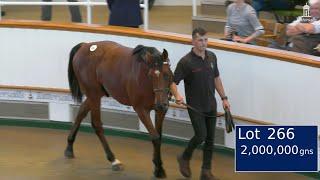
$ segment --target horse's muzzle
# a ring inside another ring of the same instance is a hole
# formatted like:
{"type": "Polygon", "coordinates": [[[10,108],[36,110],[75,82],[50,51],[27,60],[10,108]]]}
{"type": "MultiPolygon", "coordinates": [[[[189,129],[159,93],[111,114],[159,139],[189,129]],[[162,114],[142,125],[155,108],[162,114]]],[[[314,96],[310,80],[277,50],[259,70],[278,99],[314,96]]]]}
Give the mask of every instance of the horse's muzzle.
{"type": "Polygon", "coordinates": [[[168,110],[169,106],[169,104],[167,103],[161,103],[163,104],[158,103],[156,104],[155,105],[155,110],[158,111],[166,112],[168,110]]]}

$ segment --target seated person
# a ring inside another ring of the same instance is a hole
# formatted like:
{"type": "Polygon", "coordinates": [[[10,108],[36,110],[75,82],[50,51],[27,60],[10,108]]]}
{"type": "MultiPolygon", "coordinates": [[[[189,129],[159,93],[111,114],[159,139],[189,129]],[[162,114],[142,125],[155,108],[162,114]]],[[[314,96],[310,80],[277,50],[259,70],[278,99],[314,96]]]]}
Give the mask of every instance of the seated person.
{"type": "Polygon", "coordinates": [[[291,51],[314,55],[319,55],[319,52],[315,49],[319,43],[320,41],[320,0],[310,0],[310,14],[313,18],[313,21],[310,23],[300,23],[300,18],[299,18],[295,21],[287,26],[287,30],[286,32],[287,36],[290,36],[289,42],[290,42],[287,49],[291,51]]]}
{"type": "Polygon", "coordinates": [[[288,36],[293,36],[303,34],[319,34],[320,32],[320,20],[319,20],[308,23],[296,23],[294,22],[290,24],[287,26],[287,30],[286,32],[288,36]]]}
{"type": "MultiPolygon", "coordinates": [[[[310,16],[312,17],[312,21],[315,21],[320,20],[320,1],[318,0],[309,0],[310,8],[310,16]]],[[[293,22],[288,25],[292,27],[294,26],[299,23],[300,23],[301,19],[301,16],[299,17],[293,22]]]]}
{"type": "Polygon", "coordinates": [[[319,48],[318,51],[316,48],[318,45],[320,41],[320,20],[309,23],[297,23],[294,25],[288,25],[287,31],[287,35],[291,37],[289,41],[290,42],[287,49],[291,51],[307,54],[313,55],[320,56],[319,52],[319,48]]]}
{"type": "Polygon", "coordinates": [[[264,34],[264,28],[261,24],[256,15],[255,11],[250,4],[251,2],[252,1],[242,0],[235,0],[233,4],[232,2],[227,8],[227,22],[225,28],[225,37],[227,40],[231,40],[237,42],[253,44],[255,44],[255,38],[264,34]]]}

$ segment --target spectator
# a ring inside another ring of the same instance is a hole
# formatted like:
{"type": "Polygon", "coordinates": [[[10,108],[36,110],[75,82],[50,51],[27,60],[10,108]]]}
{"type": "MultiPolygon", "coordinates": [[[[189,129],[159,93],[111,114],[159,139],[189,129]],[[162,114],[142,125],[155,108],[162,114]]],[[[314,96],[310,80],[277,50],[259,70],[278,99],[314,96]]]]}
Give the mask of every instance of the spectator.
{"type": "Polygon", "coordinates": [[[250,4],[251,4],[251,1],[246,0],[235,0],[235,2],[230,4],[227,8],[227,22],[225,28],[225,38],[236,42],[255,44],[255,43],[254,39],[264,34],[264,28],[261,24],[256,15],[255,11],[250,4]]]}
{"type": "MultiPolygon", "coordinates": [[[[82,20],[80,12],[79,6],[75,6],[69,5],[69,10],[71,15],[72,21],[73,22],[82,22],[82,20]]],[[[41,19],[44,21],[50,21],[52,16],[52,6],[48,5],[43,5],[41,9],[41,19]]],[[[76,0],[66,0],[69,2],[79,2],[76,0]]],[[[52,2],[52,0],[43,0],[41,1],[48,2],[52,2]]]]}
{"type": "Polygon", "coordinates": [[[120,26],[132,27],[137,28],[143,23],[141,13],[139,0],[107,0],[108,5],[110,12],[109,21],[109,25],[120,26]]]}
{"type": "Polygon", "coordinates": [[[288,50],[302,53],[314,55],[318,55],[319,54],[315,48],[316,48],[320,41],[320,0],[311,0],[309,1],[310,5],[310,14],[313,18],[313,21],[310,23],[300,23],[300,18],[299,18],[295,21],[287,26],[287,29],[286,34],[290,37],[289,42],[290,42],[287,48],[288,50]]]}

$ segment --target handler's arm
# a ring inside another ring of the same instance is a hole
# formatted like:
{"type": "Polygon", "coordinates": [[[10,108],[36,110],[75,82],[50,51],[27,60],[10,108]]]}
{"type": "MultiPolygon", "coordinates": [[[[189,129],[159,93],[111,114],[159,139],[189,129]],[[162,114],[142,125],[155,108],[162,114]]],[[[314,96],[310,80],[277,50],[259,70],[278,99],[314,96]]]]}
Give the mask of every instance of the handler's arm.
{"type": "Polygon", "coordinates": [[[227,98],[225,94],[224,88],[222,84],[222,82],[219,76],[215,78],[214,81],[216,89],[220,96],[223,102],[223,108],[225,109],[229,109],[230,111],[230,105],[227,98]]]}
{"type": "Polygon", "coordinates": [[[177,89],[177,86],[175,82],[173,82],[170,86],[171,93],[172,93],[175,98],[177,104],[181,104],[184,100],[182,96],[180,94],[177,89]]]}

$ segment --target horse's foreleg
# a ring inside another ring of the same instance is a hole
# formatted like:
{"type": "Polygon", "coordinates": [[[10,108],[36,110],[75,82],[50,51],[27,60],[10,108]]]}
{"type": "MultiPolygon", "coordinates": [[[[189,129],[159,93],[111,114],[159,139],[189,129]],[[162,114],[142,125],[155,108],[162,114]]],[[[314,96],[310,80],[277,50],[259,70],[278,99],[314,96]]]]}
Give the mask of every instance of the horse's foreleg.
{"type": "Polygon", "coordinates": [[[155,129],[152,123],[150,116],[150,111],[149,111],[142,109],[138,109],[137,107],[136,112],[137,112],[140,119],[148,131],[151,137],[154,148],[153,161],[155,165],[155,169],[154,173],[155,177],[160,178],[165,178],[166,176],[166,174],[162,166],[162,164],[160,154],[161,137],[160,135],[161,133],[155,129]]]}
{"type": "Polygon", "coordinates": [[[83,120],[89,111],[88,100],[86,99],[81,105],[79,109],[79,111],[72,127],[69,134],[67,142],[67,147],[64,153],[65,155],[65,157],[72,158],[74,158],[73,145],[78,131],[82,120],[83,120]]]}
{"type": "Polygon", "coordinates": [[[103,146],[105,152],[108,160],[112,163],[112,168],[113,170],[118,171],[123,169],[123,166],[120,161],[116,159],[113,153],[110,148],[108,143],[104,135],[104,130],[102,126],[101,117],[101,112],[100,108],[101,98],[97,99],[92,103],[91,116],[91,122],[93,129],[94,127],[95,132],[103,146]]]}
{"type": "Polygon", "coordinates": [[[155,165],[155,171],[156,177],[166,177],[166,175],[165,170],[164,170],[162,165],[161,150],[162,131],[162,126],[165,114],[165,113],[158,111],[157,110],[155,117],[155,122],[156,130],[159,134],[159,138],[155,140],[152,141],[153,143],[154,148],[153,161],[155,165]]]}

